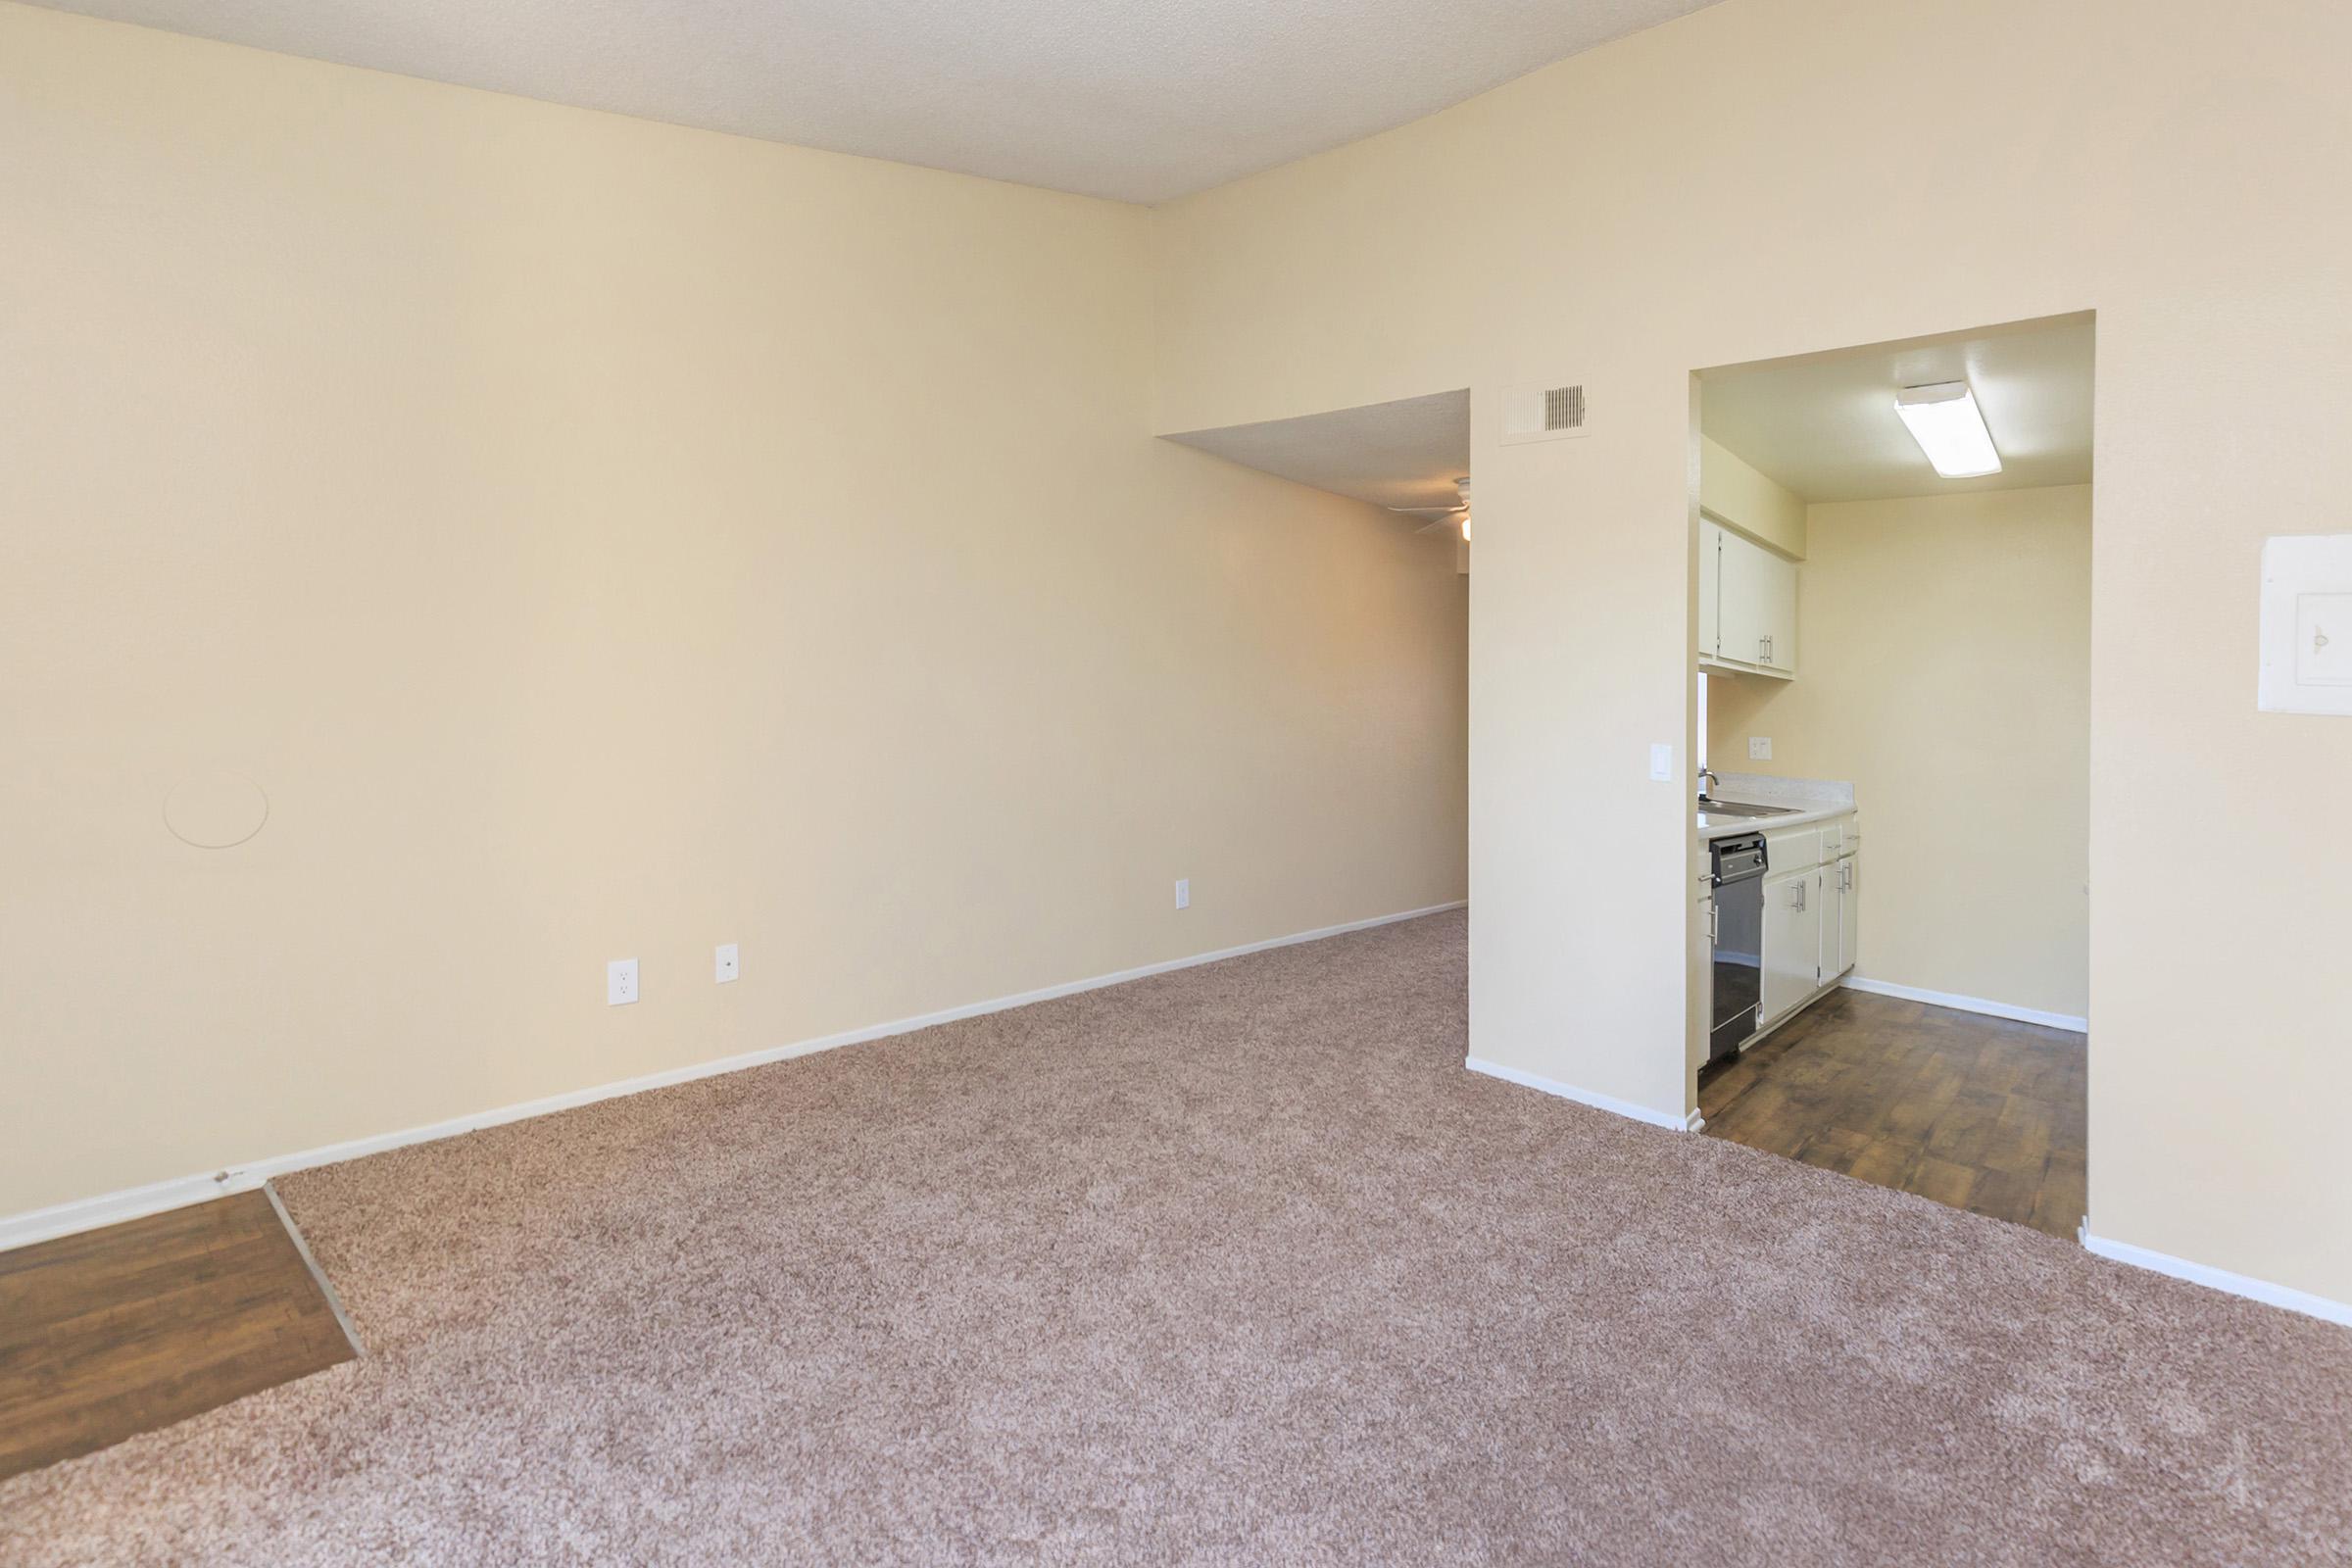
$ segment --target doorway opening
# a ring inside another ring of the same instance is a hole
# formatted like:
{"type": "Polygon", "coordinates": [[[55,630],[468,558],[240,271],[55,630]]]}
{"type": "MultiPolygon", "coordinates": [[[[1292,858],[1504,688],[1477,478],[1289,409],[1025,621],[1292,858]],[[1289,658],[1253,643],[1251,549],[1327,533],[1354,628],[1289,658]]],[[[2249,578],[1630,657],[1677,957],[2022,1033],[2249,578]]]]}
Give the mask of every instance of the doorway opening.
{"type": "Polygon", "coordinates": [[[1444,836],[1457,858],[1457,886],[1468,892],[1468,590],[1474,531],[1471,477],[1471,393],[1464,387],[1396,400],[1234,425],[1174,433],[1163,438],[1253,469],[1361,504],[1366,536],[1407,556],[1449,620],[1441,620],[1439,656],[1421,666],[1445,694],[1445,701],[1407,702],[1432,749],[1446,760],[1442,777],[1423,781],[1430,832],[1444,836]]]}
{"type": "Polygon", "coordinates": [[[2088,679],[2093,319],[2084,314],[1697,372],[1696,690],[1702,987],[1690,1054],[1707,1133],[2069,1238],[2082,1226],[2086,1194],[2088,679]]]}

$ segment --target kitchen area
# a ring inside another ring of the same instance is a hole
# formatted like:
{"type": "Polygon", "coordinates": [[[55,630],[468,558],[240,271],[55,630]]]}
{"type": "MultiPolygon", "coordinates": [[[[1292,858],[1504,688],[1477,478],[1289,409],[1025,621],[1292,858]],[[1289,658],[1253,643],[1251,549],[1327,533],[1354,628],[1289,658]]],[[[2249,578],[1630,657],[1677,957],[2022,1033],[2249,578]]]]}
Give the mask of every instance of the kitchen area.
{"type": "Polygon", "coordinates": [[[1700,373],[1699,514],[1694,533],[1693,1023],[1689,1051],[1703,1132],[1983,1214],[2072,1238],[2086,1191],[2087,654],[2092,322],[2072,317],[1700,373]],[[1864,815],[1871,821],[1871,875],[1862,869],[1864,815]]]}
{"type": "Polygon", "coordinates": [[[1858,869],[1861,838],[1851,785],[1705,772],[1697,808],[1698,832],[1707,849],[1713,926],[1707,1064],[1725,1062],[1841,981],[1855,966],[1860,921],[1858,869]]]}

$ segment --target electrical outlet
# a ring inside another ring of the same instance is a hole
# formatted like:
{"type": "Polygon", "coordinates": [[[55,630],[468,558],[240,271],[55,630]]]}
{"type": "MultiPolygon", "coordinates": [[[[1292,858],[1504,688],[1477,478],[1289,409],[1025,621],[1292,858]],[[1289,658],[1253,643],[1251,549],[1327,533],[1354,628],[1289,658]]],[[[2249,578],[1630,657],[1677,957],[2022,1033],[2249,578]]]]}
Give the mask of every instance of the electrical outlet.
{"type": "Polygon", "coordinates": [[[1769,760],[1774,756],[1771,737],[1751,736],[1748,742],[1748,756],[1751,760],[1769,760]]]}
{"type": "Polygon", "coordinates": [[[634,957],[608,961],[608,1004],[612,1005],[633,1004],[639,1000],[638,975],[638,960],[634,957]]]}
{"type": "Polygon", "coordinates": [[[738,944],[718,945],[715,951],[714,970],[716,983],[729,983],[739,978],[740,972],[738,944]]]}
{"type": "Polygon", "coordinates": [[[1670,743],[1660,743],[1651,745],[1649,755],[1649,778],[1654,781],[1672,781],[1674,774],[1674,749],[1670,743]]]}
{"type": "Polygon", "coordinates": [[[1178,879],[1175,883],[1175,907],[1180,910],[1189,907],[1190,898],[1190,888],[1189,879],[1178,879]]]}

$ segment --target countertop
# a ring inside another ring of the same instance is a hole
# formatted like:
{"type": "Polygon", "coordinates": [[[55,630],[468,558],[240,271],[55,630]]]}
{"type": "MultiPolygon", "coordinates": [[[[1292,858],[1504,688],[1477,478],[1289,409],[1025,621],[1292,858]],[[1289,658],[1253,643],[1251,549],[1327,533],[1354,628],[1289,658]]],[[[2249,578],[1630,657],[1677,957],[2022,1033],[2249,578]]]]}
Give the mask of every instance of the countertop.
{"type": "Polygon", "coordinates": [[[1857,809],[1852,783],[1721,772],[1709,794],[1714,798],[1735,803],[1793,808],[1789,814],[1761,817],[1696,814],[1697,834],[1702,842],[1746,832],[1774,832],[1792,827],[1800,827],[1854,813],[1857,809]]]}

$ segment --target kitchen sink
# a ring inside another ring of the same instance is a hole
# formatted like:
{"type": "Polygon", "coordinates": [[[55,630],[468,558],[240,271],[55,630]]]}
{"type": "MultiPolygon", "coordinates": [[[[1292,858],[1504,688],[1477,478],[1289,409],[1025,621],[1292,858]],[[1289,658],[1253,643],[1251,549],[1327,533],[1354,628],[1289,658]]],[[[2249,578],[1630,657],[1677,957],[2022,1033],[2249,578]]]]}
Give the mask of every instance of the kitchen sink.
{"type": "Polygon", "coordinates": [[[1704,814],[1751,818],[1794,814],[1801,808],[1765,806],[1716,800],[1696,802],[1698,810],[1704,814]]]}

